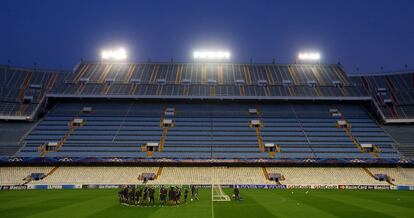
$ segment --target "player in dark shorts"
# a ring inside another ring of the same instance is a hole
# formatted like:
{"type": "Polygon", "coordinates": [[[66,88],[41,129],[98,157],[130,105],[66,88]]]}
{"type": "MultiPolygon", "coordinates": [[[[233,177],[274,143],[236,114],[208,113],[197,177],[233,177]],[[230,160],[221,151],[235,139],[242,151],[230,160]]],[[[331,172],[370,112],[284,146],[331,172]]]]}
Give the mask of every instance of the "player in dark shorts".
{"type": "Polygon", "coordinates": [[[155,192],[155,191],[154,187],[149,187],[148,191],[149,195],[149,204],[153,206],[155,202],[155,196],[154,198],[155,192]]]}
{"type": "Polygon", "coordinates": [[[184,202],[187,203],[188,194],[189,192],[187,188],[185,188],[184,193],[184,202]]]}
{"type": "Polygon", "coordinates": [[[181,191],[179,187],[176,187],[175,190],[175,203],[176,205],[180,204],[181,191]]]}
{"type": "Polygon", "coordinates": [[[135,200],[134,204],[137,205],[139,205],[141,199],[142,193],[142,189],[143,188],[139,187],[136,189],[135,196],[135,200]]]}
{"type": "Polygon", "coordinates": [[[169,203],[172,203],[174,200],[175,194],[174,187],[170,187],[169,191],[168,192],[168,199],[169,203]]]}
{"type": "Polygon", "coordinates": [[[147,205],[148,193],[149,195],[148,190],[148,189],[146,186],[143,191],[143,195],[142,204],[143,204],[147,205]]]}
{"type": "Polygon", "coordinates": [[[191,185],[191,201],[194,200],[199,200],[198,196],[198,192],[197,188],[193,185],[191,185]]]}
{"type": "Polygon", "coordinates": [[[234,192],[235,200],[239,201],[240,199],[240,191],[237,185],[234,189],[234,192]]]}
{"type": "Polygon", "coordinates": [[[166,202],[167,192],[166,188],[162,185],[160,189],[159,197],[160,201],[160,205],[165,205],[166,202]]]}
{"type": "Polygon", "coordinates": [[[135,199],[135,187],[131,187],[129,191],[129,197],[128,195],[129,203],[128,201],[129,205],[134,205],[135,199]]]}

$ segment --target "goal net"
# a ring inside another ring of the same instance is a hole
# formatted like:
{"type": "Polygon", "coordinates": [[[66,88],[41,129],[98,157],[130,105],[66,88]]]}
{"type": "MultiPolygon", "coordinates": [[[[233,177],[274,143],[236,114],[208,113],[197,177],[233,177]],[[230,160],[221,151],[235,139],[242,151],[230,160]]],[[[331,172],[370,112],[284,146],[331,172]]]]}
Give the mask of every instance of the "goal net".
{"type": "Polygon", "coordinates": [[[212,185],[212,201],[231,201],[231,198],[226,194],[225,194],[220,185],[212,185]]]}

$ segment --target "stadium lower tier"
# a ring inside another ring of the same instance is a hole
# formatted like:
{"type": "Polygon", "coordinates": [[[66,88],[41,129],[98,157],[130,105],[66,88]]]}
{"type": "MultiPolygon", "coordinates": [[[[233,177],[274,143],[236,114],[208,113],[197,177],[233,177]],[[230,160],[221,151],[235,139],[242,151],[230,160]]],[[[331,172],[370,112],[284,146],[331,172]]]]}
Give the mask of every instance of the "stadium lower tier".
{"type": "Polygon", "coordinates": [[[232,159],[243,158],[262,159],[293,158],[359,158],[363,159],[390,158],[399,159],[400,155],[394,147],[394,143],[388,136],[359,104],[293,103],[234,103],[230,102],[220,103],[178,103],[174,102],[154,103],[101,103],[85,102],[83,103],[58,103],[36,127],[24,138],[23,147],[15,156],[24,157],[101,157],[172,158],[203,158],[210,159],[223,158],[232,159]],[[58,146],[50,151],[46,149],[48,143],[54,143],[58,146]],[[361,144],[374,145],[371,149],[362,149],[361,144]],[[346,126],[338,126],[338,121],[346,121],[346,126]],[[90,108],[89,112],[84,112],[83,108],[90,108]],[[80,123],[74,125],[76,118],[80,123]]]}
{"type": "Polygon", "coordinates": [[[149,180],[147,184],[175,184],[179,185],[192,184],[217,184],[226,185],[243,184],[247,185],[252,184],[256,184],[260,185],[267,184],[298,185],[414,185],[414,168],[374,168],[342,167],[261,167],[73,167],[0,167],[0,185],[58,185],[111,184],[138,184],[143,183],[142,175],[146,174],[153,175],[153,180],[149,180]],[[43,174],[45,177],[39,180],[29,179],[32,174],[43,174]]]}

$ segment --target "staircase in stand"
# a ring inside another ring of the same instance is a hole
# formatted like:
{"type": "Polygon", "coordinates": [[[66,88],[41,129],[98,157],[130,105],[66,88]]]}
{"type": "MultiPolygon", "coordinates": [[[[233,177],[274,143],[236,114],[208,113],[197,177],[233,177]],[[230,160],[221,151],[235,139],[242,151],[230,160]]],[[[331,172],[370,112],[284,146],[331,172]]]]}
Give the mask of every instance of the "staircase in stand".
{"type": "MultiPolygon", "coordinates": [[[[367,152],[361,147],[360,141],[359,143],[358,139],[352,134],[351,128],[351,124],[345,119],[344,114],[340,111],[338,107],[337,106],[337,110],[340,114],[341,112],[341,118],[342,120],[346,120],[347,123],[346,126],[341,127],[337,125],[336,127],[338,128],[342,128],[346,135],[350,138],[352,142],[358,149],[361,153],[367,152]]],[[[379,158],[378,154],[377,153],[381,152],[380,148],[374,145],[373,150],[368,153],[370,153],[372,157],[379,158]]]]}
{"type": "Polygon", "coordinates": [[[163,167],[159,167],[156,174],[154,179],[158,179],[161,175],[162,173],[163,167]]]}
{"type": "MultiPolygon", "coordinates": [[[[86,122],[84,122],[78,126],[75,126],[72,119],[68,124],[69,127],[67,132],[64,135],[59,141],[57,144],[55,152],[58,152],[72,133],[74,132],[76,128],[82,127],[85,123],[86,122]]],[[[41,145],[38,150],[41,154],[40,155],[41,157],[45,157],[50,151],[47,150],[47,143],[45,143],[41,145]]],[[[78,117],[77,115],[76,117],[78,117]]]]}

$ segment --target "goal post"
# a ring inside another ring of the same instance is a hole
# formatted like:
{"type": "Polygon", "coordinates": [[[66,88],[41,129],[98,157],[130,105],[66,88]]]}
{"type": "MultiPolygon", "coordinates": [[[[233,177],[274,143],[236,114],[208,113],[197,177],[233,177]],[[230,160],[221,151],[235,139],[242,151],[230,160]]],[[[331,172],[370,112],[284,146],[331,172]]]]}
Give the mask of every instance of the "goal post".
{"type": "Polygon", "coordinates": [[[211,191],[212,189],[212,199],[213,203],[215,201],[231,201],[231,198],[222,190],[221,185],[216,184],[212,184],[211,191]]]}

